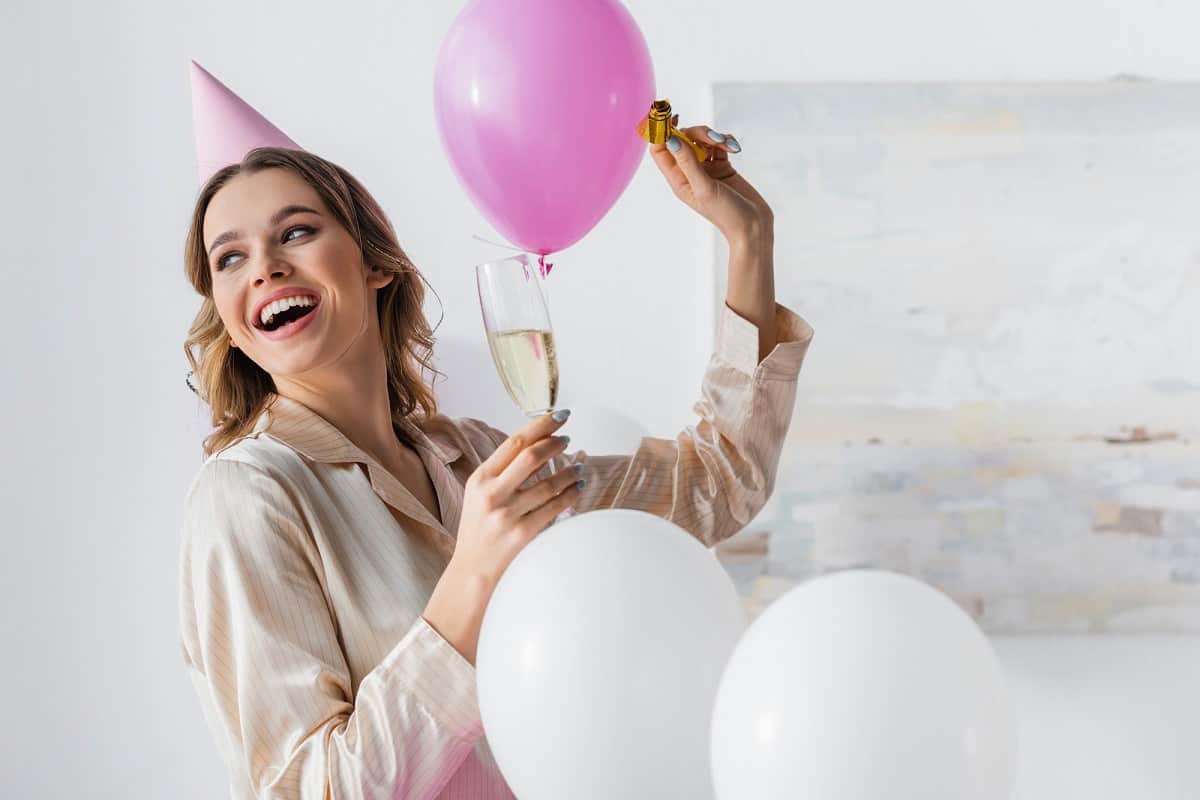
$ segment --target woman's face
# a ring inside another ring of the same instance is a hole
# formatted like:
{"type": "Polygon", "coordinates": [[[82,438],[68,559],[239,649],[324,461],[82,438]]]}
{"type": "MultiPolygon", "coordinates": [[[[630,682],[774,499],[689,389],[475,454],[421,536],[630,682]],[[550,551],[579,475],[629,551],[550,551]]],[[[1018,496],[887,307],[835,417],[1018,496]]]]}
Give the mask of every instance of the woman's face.
{"type": "Polygon", "coordinates": [[[375,305],[376,290],[390,282],[393,274],[365,269],[356,240],[330,214],[314,189],[288,168],[269,168],[250,175],[243,173],[221,188],[211,200],[204,219],[203,234],[216,307],[234,345],[272,376],[298,376],[335,363],[353,349],[360,351],[371,343],[380,346],[375,305]],[[279,291],[315,295],[317,306],[290,332],[285,328],[273,334],[265,331],[258,311],[263,301],[279,291]]]}

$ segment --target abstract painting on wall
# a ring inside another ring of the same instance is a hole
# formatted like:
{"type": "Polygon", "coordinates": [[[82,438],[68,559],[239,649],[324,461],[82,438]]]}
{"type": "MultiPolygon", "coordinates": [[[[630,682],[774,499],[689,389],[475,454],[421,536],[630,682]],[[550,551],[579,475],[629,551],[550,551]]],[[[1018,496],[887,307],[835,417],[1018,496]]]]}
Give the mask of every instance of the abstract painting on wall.
{"type": "MultiPolygon", "coordinates": [[[[717,549],[752,615],[800,581],[831,571],[873,566],[910,574],[944,590],[988,632],[1200,632],[1200,189],[1200,84],[1117,80],[1074,84],[716,84],[713,125],[737,135],[744,149],[733,162],[774,208],[776,298],[809,320],[816,332],[798,384],[797,402],[772,500],[750,526],[717,549]]],[[[717,237],[716,302],[724,302],[726,253],[717,237]]]]}

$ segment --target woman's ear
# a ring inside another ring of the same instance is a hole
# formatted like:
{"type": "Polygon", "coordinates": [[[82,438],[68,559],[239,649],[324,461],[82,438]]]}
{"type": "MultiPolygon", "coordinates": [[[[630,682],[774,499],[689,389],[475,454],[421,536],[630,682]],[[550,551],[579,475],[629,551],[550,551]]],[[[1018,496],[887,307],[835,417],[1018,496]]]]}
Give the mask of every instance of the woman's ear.
{"type": "Polygon", "coordinates": [[[376,266],[369,266],[367,274],[367,283],[370,288],[379,289],[388,285],[395,277],[395,272],[386,271],[376,266]]]}

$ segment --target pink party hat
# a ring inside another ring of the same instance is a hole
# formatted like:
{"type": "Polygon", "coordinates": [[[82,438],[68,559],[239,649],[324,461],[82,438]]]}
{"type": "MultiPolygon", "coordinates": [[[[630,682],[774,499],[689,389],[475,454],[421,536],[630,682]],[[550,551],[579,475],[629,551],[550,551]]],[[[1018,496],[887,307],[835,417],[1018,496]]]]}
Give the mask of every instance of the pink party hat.
{"type": "Polygon", "coordinates": [[[239,162],[249,150],[261,146],[273,146],[302,150],[300,146],[193,60],[191,64],[191,79],[194,128],[199,181],[202,185],[216,172],[227,165],[239,162]]]}

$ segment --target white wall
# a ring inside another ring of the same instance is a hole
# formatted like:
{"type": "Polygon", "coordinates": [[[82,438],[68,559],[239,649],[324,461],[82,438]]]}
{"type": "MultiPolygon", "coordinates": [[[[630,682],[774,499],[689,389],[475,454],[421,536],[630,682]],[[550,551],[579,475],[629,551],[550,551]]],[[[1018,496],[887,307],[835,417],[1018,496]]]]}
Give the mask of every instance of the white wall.
{"type": "Polygon", "coordinates": [[[1200,717],[1197,713],[1196,673],[1200,660],[1200,636],[1081,636],[993,636],[996,652],[1012,691],[1017,710],[1019,751],[1016,785],[1018,800],[1117,800],[1121,798],[1183,800],[1200,797],[1200,765],[1195,756],[1196,741],[1200,741],[1200,717]]]}
{"type": "MultiPolygon", "coordinates": [[[[182,495],[200,462],[195,397],[185,388],[182,342],[197,304],[181,273],[182,242],[196,188],[187,65],[194,57],[304,146],[345,165],[376,193],[445,304],[444,344],[478,342],[479,320],[468,267],[498,252],[469,238],[473,232],[496,239],[457,185],[438,144],[430,102],[435,50],[460,3],[372,3],[63,3],[8,0],[0,9],[0,70],[5,187],[0,204],[4,305],[0,326],[6,432],[0,490],[7,553],[0,561],[5,720],[0,747],[0,790],[10,797],[210,798],[224,794],[224,776],[182,667],[177,630],[178,534],[182,495]]],[[[659,93],[670,97],[686,122],[704,122],[709,111],[708,84],[715,80],[1092,80],[1130,72],[1161,78],[1200,78],[1194,5],[1184,2],[919,0],[915,2],[768,3],[761,0],[668,2],[630,1],[654,55],[659,93]]],[[[708,353],[710,231],[675,200],[648,159],[617,207],[583,242],[559,256],[552,279],[554,316],[563,359],[565,405],[617,403],[659,436],[686,423],[708,353]]],[[[996,643],[1017,689],[1023,725],[1022,798],[1196,797],[1200,780],[1184,743],[1196,741],[1194,686],[1200,651],[1191,639],[1010,639],[996,643]]],[[[488,366],[481,401],[463,410],[504,427],[520,422],[496,389],[488,366]]],[[[476,378],[468,374],[445,386],[452,394],[476,378]]],[[[779,269],[820,270],[821,264],[778,264],[779,269]]]]}

